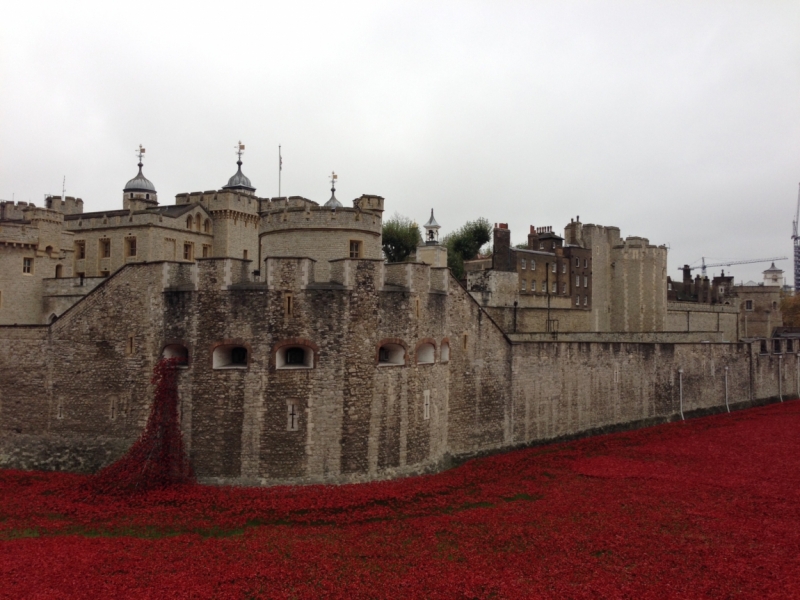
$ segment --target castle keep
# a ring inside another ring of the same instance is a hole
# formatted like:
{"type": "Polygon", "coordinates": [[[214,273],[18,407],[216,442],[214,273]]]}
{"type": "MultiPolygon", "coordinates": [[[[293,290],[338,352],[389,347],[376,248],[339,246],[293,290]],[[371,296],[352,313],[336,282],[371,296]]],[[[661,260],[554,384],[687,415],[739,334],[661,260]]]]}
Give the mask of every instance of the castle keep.
{"type": "MultiPolygon", "coordinates": [[[[768,346],[729,338],[716,329],[670,331],[666,287],[666,250],[638,237],[621,238],[618,229],[571,222],[562,239],[549,228],[531,229],[527,248],[511,248],[509,228],[497,225],[492,263],[469,271],[466,288],[440,263],[444,252],[433,234],[416,254],[420,262],[386,264],[381,253],[382,197],[364,194],[345,207],[334,195],[323,205],[301,197],[262,199],[242,172],[240,159],[237,172],[221,190],[177,195],[175,206],[159,206],[154,185],[140,173],[124,187],[123,210],[83,214],[80,200],[50,197],[45,208],[3,204],[2,223],[3,297],[0,361],[0,466],[92,471],[120,457],[143,430],[152,397],[149,374],[161,356],[178,356],[181,426],[194,468],[202,481],[256,484],[369,480],[444,468],[452,458],[619,426],[651,423],[685,413],[782,397],[800,392],[798,355],[787,339],[768,346]]],[[[426,229],[439,231],[432,214],[426,229]]]]}

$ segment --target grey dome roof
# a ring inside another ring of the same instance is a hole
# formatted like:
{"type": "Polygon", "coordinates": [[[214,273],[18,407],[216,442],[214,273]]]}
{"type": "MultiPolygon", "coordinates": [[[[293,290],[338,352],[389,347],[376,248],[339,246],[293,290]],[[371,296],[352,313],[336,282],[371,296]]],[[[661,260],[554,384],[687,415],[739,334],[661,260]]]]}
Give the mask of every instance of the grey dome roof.
{"type": "Polygon", "coordinates": [[[156,193],[156,190],[152,182],[150,181],[143,175],[142,170],[143,165],[140,161],[138,164],[139,170],[138,174],[132,179],[128,181],[123,189],[124,192],[133,192],[137,191],[142,192],[151,192],[156,193]]]}
{"type": "Polygon", "coordinates": [[[243,174],[241,168],[242,160],[237,161],[238,169],[236,173],[230,178],[227,185],[222,187],[225,189],[243,189],[255,192],[255,188],[253,187],[249,178],[243,174]]]}

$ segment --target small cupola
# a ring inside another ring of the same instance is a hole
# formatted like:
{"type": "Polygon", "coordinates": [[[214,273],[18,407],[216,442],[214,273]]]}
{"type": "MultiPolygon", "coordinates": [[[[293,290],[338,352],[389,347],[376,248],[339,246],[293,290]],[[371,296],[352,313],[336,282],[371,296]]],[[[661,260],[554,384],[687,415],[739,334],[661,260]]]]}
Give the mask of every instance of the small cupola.
{"type": "Polygon", "coordinates": [[[243,174],[241,168],[242,164],[241,157],[245,149],[245,146],[240,140],[236,147],[236,152],[238,156],[237,164],[238,168],[236,173],[231,177],[226,185],[221,189],[229,190],[233,190],[245,192],[251,194],[255,192],[256,188],[253,187],[249,178],[243,174]]]}
{"type": "Polygon", "coordinates": [[[330,180],[331,182],[331,190],[332,194],[330,199],[324,204],[324,207],[335,211],[337,208],[341,208],[343,205],[336,199],[335,194],[335,184],[339,176],[332,171],[330,180]]]}
{"type": "Polygon", "coordinates": [[[146,150],[140,145],[136,152],[138,159],[138,166],[139,170],[137,175],[126,183],[123,189],[123,205],[125,209],[136,210],[158,205],[157,197],[157,193],[153,183],[144,176],[142,171],[143,165],[143,160],[146,150]]]}
{"type": "Polygon", "coordinates": [[[425,245],[439,245],[439,232],[440,226],[434,217],[434,209],[431,209],[431,215],[429,221],[423,225],[425,232],[425,245]]]}

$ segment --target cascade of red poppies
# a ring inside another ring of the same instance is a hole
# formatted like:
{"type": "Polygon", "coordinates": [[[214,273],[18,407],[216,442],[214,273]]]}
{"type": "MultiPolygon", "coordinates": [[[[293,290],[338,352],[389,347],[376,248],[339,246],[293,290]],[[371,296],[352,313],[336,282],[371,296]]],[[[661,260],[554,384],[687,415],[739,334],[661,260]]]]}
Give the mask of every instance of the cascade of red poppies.
{"type": "Polygon", "coordinates": [[[183,445],[178,412],[177,367],[181,358],[163,359],[156,364],[151,382],[156,386],[154,399],[146,426],[140,437],[122,458],[101,470],[93,479],[91,486],[96,493],[126,493],[163,488],[176,484],[194,481],[194,476],[183,445]]]}

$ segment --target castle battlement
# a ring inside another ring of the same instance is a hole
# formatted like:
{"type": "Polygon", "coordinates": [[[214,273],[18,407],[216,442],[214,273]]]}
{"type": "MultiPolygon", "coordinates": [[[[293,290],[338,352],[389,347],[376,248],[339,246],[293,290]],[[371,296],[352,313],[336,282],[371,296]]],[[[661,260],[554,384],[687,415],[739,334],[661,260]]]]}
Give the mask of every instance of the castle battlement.
{"type": "Polygon", "coordinates": [[[46,197],[45,204],[46,208],[57,211],[64,214],[79,214],[83,212],[83,199],[74,197],[67,196],[62,200],[60,196],[53,195],[49,195],[46,197]]]}
{"type": "Polygon", "coordinates": [[[256,215],[259,213],[259,206],[262,200],[252,194],[246,193],[241,190],[210,190],[202,192],[181,193],[176,195],[175,200],[176,205],[182,205],[194,203],[198,203],[204,206],[207,210],[212,211],[229,210],[256,215]]]}

